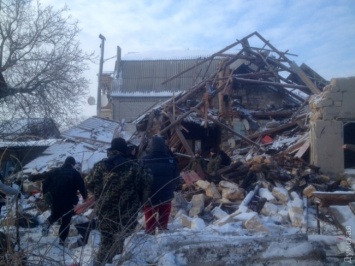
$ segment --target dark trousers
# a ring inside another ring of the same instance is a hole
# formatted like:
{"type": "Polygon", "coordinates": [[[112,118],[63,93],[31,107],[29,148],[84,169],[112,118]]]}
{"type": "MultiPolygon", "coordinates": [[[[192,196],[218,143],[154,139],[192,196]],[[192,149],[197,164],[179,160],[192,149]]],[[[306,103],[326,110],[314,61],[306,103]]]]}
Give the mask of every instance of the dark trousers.
{"type": "Polygon", "coordinates": [[[122,215],[122,217],[109,216],[104,214],[99,214],[99,220],[97,225],[99,230],[101,234],[101,238],[100,247],[97,256],[97,261],[103,265],[106,263],[111,263],[114,256],[123,252],[125,238],[132,234],[137,224],[137,221],[135,217],[122,215]]]}
{"type": "Polygon", "coordinates": [[[66,239],[69,233],[71,219],[74,214],[72,201],[69,201],[63,200],[62,202],[54,201],[52,206],[51,209],[51,215],[48,217],[48,221],[51,225],[55,223],[57,220],[61,219],[61,224],[59,230],[59,237],[63,242],[66,239]]]}
{"type": "Polygon", "coordinates": [[[154,206],[150,206],[148,205],[144,206],[144,210],[146,226],[146,232],[149,233],[154,233],[156,228],[164,230],[166,231],[169,220],[171,209],[171,202],[167,202],[169,203],[165,203],[158,205],[154,206]],[[158,214],[158,219],[156,218],[156,214],[158,214]]]}

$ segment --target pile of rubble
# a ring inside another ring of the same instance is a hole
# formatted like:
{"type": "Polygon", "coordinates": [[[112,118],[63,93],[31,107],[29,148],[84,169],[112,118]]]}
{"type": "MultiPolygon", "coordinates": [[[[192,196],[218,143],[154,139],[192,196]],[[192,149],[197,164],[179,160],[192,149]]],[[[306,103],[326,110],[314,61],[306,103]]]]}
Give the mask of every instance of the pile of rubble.
{"type": "MultiPolygon", "coordinates": [[[[217,148],[226,152],[233,161],[229,166],[225,166],[211,175],[206,174],[200,175],[192,171],[181,173],[185,183],[181,191],[175,197],[176,215],[187,228],[195,227],[194,218],[199,217],[209,224],[223,225],[233,220],[242,221],[244,228],[253,231],[268,233],[268,228],[264,226],[263,220],[266,216],[278,224],[295,227],[308,232],[308,214],[313,213],[317,226],[314,231],[320,233],[320,221],[337,226],[346,234],[346,225],[340,221],[349,213],[344,211],[343,216],[329,217],[330,210],[326,208],[330,205],[346,205],[354,200],[354,182],[351,176],[338,176],[322,174],[319,167],[310,164],[310,118],[320,119],[311,115],[309,99],[317,100],[329,83],[306,64],[299,66],[287,57],[295,55],[279,51],[259,34],[255,32],[197,63],[196,66],[212,60],[220,60],[219,66],[215,73],[199,82],[193,87],[152,109],[136,120],[137,130],[129,141],[139,146],[139,154],[143,154],[150,138],[158,134],[165,137],[169,146],[175,153],[183,170],[197,152],[207,159],[210,148],[217,148]],[[257,47],[251,44],[255,37],[261,46],[257,47]]],[[[193,69],[192,67],[168,79],[165,83],[193,69]]],[[[330,103],[338,109],[342,103],[330,103]]]]}
{"type": "MultiPolygon", "coordinates": [[[[245,222],[246,229],[266,231],[257,217],[261,214],[271,217],[276,222],[301,228],[307,227],[304,214],[308,212],[308,208],[315,209],[321,202],[318,197],[312,195],[317,191],[327,192],[342,191],[348,196],[347,202],[355,200],[354,195],[345,191],[352,191],[352,179],[344,177],[334,181],[328,176],[320,173],[318,168],[308,164],[304,160],[287,155],[278,155],[273,157],[262,156],[254,157],[245,164],[239,163],[240,172],[233,171],[229,174],[218,176],[207,176],[203,180],[193,171],[183,172],[182,176],[186,179],[180,194],[176,198],[176,205],[185,210],[188,217],[206,217],[209,222],[224,223],[240,213],[241,208],[246,208],[253,212],[251,223],[245,222]]],[[[325,207],[331,204],[323,202],[320,207],[325,207]]],[[[339,204],[338,199],[333,199],[333,204],[339,204]]]]}

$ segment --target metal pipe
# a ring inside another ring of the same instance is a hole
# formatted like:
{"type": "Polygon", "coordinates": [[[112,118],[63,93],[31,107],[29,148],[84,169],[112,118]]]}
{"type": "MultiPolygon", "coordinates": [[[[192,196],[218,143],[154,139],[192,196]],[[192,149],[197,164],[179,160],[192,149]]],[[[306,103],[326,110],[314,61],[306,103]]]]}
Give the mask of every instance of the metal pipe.
{"type": "Polygon", "coordinates": [[[101,38],[101,43],[100,48],[101,46],[101,53],[100,64],[98,82],[97,100],[97,116],[100,117],[101,115],[101,96],[102,78],[103,69],[104,57],[104,43],[106,39],[101,33],[99,36],[100,40],[101,38]]]}

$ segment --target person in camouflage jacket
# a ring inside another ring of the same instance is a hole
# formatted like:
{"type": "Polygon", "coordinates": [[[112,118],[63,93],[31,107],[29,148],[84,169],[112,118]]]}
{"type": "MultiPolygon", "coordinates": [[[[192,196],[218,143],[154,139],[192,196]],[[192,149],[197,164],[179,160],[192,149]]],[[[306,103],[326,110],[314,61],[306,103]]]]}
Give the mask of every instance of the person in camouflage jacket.
{"type": "Polygon", "coordinates": [[[126,150],[127,152],[127,142],[122,138],[116,138],[111,141],[111,146],[108,150],[108,158],[104,159],[97,163],[87,177],[87,188],[95,195],[96,203],[95,210],[96,208],[98,219],[98,225],[101,235],[101,241],[96,260],[99,263],[110,262],[116,253],[122,253],[125,238],[133,232],[137,224],[137,215],[139,210],[147,199],[152,181],[152,176],[142,166],[135,162],[127,159],[126,150]]]}

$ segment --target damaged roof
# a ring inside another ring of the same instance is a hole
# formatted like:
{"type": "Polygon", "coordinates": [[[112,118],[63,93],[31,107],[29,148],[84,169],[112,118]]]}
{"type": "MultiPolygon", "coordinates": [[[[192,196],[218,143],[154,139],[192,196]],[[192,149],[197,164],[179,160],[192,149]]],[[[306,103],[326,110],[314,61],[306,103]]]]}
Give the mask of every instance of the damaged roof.
{"type": "MultiPolygon", "coordinates": [[[[288,57],[295,56],[287,51],[280,51],[262,36],[258,32],[254,32],[219,51],[174,75],[163,81],[162,86],[175,82],[188,73],[192,73],[199,67],[207,63],[216,62],[218,67],[198,83],[189,87],[184,87],[185,91],[166,102],[148,112],[137,120],[137,131],[142,131],[146,138],[142,138],[140,134],[135,134],[145,143],[141,143],[142,150],[150,136],[157,134],[168,135],[171,144],[181,152],[193,157],[193,147],[189,147],[186,136],[189,129],[185,127],[187,123],[194,123],[202,127],[217,126],[228,132],[240,142],[251,146],[263,151],[264,144],[260,140],[266,135],[273,136],[285,131],[300,130],[299,138],[303,140],[306,127],[302,126],[307,118],[308,106],[307,101],[309,96],[320,93],[328,82],[308,66],[304,64],[300,67],[288,57]],[[248,128],[248,134],[241,134],[230,124],[236,117],[247,120],[248,128]]],[[[295,143],[295,135],[291,142],[295,143]]],[[[222,139],[218,142],[228,141],[222,139]]],[[[283,145],[284,149],[288,145],[283,145]]]]}
{"type": "Polygon", "coordinates": [[[77,166],[81,172],[86,173],[91,169],[96,162],[106,157],[107,155],[106,149],[110,147],[111,140],[115,134],[119,134],[122,130],[121,125],[119,122],[97,117],[90,117],[76,126],[64,131],[61,135],[61,138],[56,140],[51,146],[46,149],[41,156],[35,159],[23,167],[23,173],[30,173],[34,171],[39,172],[43,172],[55,167],[62,165],[67,156],[73,156],[77,162],[77,166]]]}

